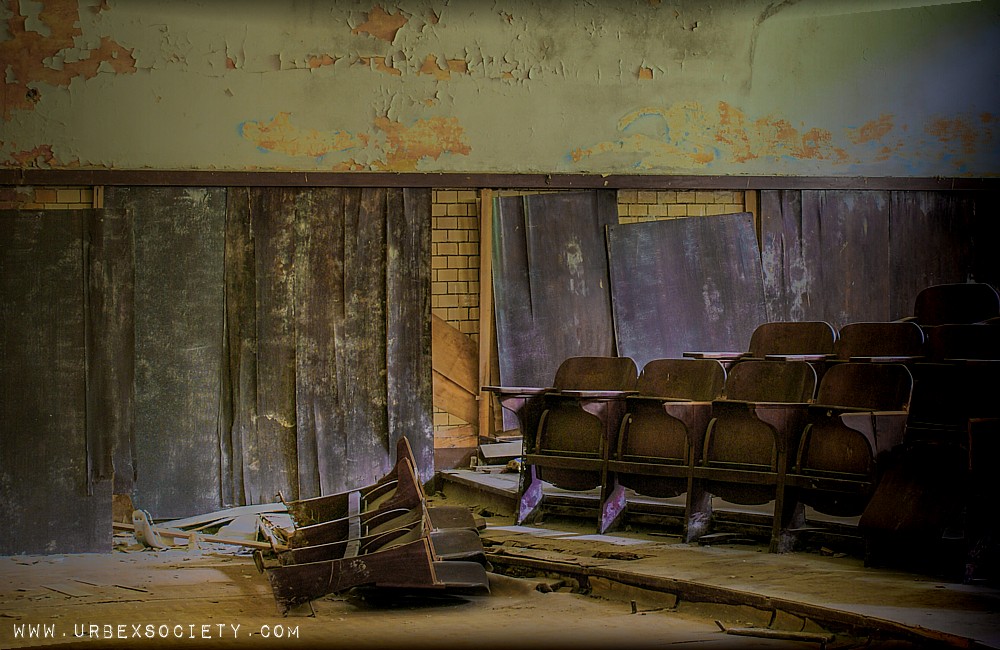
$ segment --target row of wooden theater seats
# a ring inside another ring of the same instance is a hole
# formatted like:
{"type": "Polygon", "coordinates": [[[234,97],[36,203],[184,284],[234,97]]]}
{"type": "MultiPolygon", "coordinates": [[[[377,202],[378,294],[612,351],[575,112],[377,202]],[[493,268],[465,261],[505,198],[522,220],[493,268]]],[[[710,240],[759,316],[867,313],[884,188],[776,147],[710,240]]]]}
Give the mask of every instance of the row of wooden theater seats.
{"type": "MultiPolygon", "coordinates": [[[[742,504],[776,503],[772,529],[772,550],[787,550],[794,539],[794,530],[803,524],[803,504],[833,515],[860,515],[873,491],[888,452],[902,441],[913,377],[905,365],[860,363],[851,355],[829,365],[819,381],[815,367],[800,359],[782,361],[740,360],[727,373],[718,360],[666,359],[649,362],[638,377],[631,359],[569,358],[558,370],[553,389],[490,388],[499,394],[502,404],[518,413],[525,436],[524,475],[519,493],[519,521],[529,520],[541,507],[541,480],[569,490],[601,489],[600,530],[608,530],[620,520],[627,508],[624,487],[655,498],[686,494],[685,535],[690,541],[708,532],[711,520],[711,496],[742,504]]],[[[863,357],[909,361],[913,364],[922,358],[886,346],[888,335],[873,339],[893,354],[868,354],[863,357]]],[[[845,325],[843,332],[881,327],[884,332],[921,330],[911,323],[845,325]]]]}

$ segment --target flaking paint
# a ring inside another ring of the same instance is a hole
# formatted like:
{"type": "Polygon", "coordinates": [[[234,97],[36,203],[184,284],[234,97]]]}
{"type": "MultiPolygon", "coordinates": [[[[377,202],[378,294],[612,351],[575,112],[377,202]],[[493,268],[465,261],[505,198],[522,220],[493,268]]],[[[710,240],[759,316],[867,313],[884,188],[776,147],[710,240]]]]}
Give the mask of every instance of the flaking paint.
{"type": "Polygon", "coordinates": [[[424,0],[274,3],[258,0],[205,3],[177,0],[148,3],[80,0],[0,1],[3,121],[0,125],[0,164],[9,167],[74,167],[113,168],[842,175],[995,176],[1000,170],[995,117],[1000,113],[1000,0],[942,3],[894,0],[654,2],[424,0]]]}

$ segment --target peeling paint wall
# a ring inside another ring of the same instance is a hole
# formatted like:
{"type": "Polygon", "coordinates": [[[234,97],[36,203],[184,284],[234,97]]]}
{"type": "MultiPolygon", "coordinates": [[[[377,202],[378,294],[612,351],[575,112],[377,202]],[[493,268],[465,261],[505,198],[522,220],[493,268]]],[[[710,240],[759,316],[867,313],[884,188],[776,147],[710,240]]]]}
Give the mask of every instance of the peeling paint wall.
{"type": "Polygon", "coordinates": [[[1000,0],[809,0],[627,1],[429,0],[276,3],[262,0],[126,2],[113,0],[0,0],[0,63],[3,69],[0,166],[23,167],[144,169],[833,175],[914,176],[996,176],[1000,171],[1000,0]]]}

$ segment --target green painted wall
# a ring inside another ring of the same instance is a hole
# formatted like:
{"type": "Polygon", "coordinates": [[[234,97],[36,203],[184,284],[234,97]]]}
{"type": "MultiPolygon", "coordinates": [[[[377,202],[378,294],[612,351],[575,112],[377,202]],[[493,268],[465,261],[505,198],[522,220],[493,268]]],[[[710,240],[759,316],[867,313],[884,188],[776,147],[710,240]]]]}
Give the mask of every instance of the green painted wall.
{"type": "Polygon", "coordinates": [[[902,0],[667,1],[400,0],[393,2],[110,0],[1,0],[0,5],[0,61],[5,71],[0,129],[0,165],[8,167],[239,170],[267,170],[933,176],[997,176],[1000,170],[1000,0],[970,2],[902,0]]]}

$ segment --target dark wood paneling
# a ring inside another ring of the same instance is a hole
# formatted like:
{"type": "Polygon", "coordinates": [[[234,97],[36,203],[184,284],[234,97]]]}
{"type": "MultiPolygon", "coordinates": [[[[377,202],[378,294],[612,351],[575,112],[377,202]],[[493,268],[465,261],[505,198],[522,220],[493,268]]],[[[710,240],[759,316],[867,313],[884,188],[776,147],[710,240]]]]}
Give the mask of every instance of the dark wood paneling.
{"type": "MultiPolygon", "coordinates": [[[[39,553],[110,552],[111,544],[111,480],[91,482],[88,467],[85,286],[89,283],[85,268],[85,224],[90,215],[83,211],[31,212],[4,211],[0,213],[0,425],[0,522],[0,554],[39,553]]],[[[103,459],[94,464],[94,479],[106,474],[103,444],[94,449],[103,459]]]]}
{"type": "Polygon", "coordinates": [[[884,192],[834,191],[782,191],[761,193],[761,252],[768,320],[823,320],[838,328],[850,322],[887,320],[889,316],[889,195],[884,192]]]}
{"type": "Polygon", "coordinates": [[[134,407],[134,247],[132,221],[124,210],[88,210],[85,236],[88,276],[85,298],[88,318],[87,337],[87,424],[89,471],[92,482],[114,479],[115,494],[130,494],[135,484],[134,407]]]}
{"type": "Polygon", "coordinates": [[[124,209],[133,220],[135,231],[135,438],[137,461],[134,503],[157,517],[182,517],[213,510],[222,506],[220,442],[218,437],[224,321],[224,244],[226,193],[223,189],[167,188],[109,188],[104,200],[107,207],[124,209]]]}
{"type": "MultiPolygon", "coordinates": [[[[890,269],[890,288],[888,318],[896,319],[912,315],[915,298],[922,288],[937,284],[966,282],[974,278],[974,200],[973,196],[938,192],[891,192],[890,230],[892,234],[889,247],[890,269]]],[[[986,249],[995,247],[995,241],[978,243],[986,249]]]]}
{"type": "Polygon", "coordinates": [[[431,327],[431,191],[427,189],[390,190],[388,191],[387,214],[386,270],[388,322],[387,359],[388,442],[390,454],[394,456],[397,439],[406,436],[416,458],[420,477],[424,482],[431,481],[434,472],[433,405],[431,327]]]}
{"type": "Polygon", "coordinates": [[[647,361],[658,358],[677,358],[687,351],[745,351],[754,328],[766,319],[760,265],[752,216],[748,212],[729,215],[698,217],[608,227],[608,242],[616,331],[619,354],[631,357],[640,369],[647,361]]]}
{"type": "Polygon", "coordinates": [[[588,355],[608,356],[615,353],[604,228],[617,222],[617,206],[614,192],[597,191],[500,197],[494,202],[493,277],[501,382],[506,385],[544,386],[551,384],[558,366],[566,357],[588,355]]]}
{"type": "Polygon", "coordinates": [[[343,191],[337,188],[297,192],[296,198],[295,304],[296,344],[295,393],[299,497],[305,498],[343,490],[343,460],[346,450],[343,413],[338,385],[337,353],[342,344],[345,309],[342,286],[344,276],[343,191]]]}

